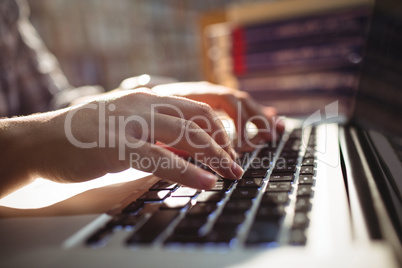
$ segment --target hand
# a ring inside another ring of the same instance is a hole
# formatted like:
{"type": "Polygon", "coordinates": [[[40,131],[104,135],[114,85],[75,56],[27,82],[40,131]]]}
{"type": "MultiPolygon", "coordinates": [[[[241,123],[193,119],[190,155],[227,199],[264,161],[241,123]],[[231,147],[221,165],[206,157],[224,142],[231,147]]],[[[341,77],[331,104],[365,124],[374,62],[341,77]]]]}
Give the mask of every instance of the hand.
{"type": "MultiPolygon", "coordinates": [[[[29,176],[39,176],[62,182],[78,182],[96,178],[110,172],[118,172],[132,167],[148,172],[152,172],[159,177],[195,188],[208,189],[215,185],[216,176],[193,165],[166,149],[154,144],[158,141],[178,149],[187,151],[196,159],[210,166],[226,179],[238,179],[244,171],[234,162],[235,154],[223,126],[209,105],[179,97],[157,95],[148,89],[130,91],[123,91],[106,94],[91,102],[48,113],[0,121],[8,132],[15,130],[13,134],[20,133],[20,135],[9,135],[8,139],[22,140],[25,152],[22,163],[12,163],[20,168],[25,167],[29,176]]],[[[0,165],[1,171],[7,170],[7,166],[0,165]]],[[[7,139],[0,139],[5,147],[7,139]]],[[[18,142],[12,144],[17,147],[18,142]]]]}
{"type": "Polygon", "coordinates": [[[257,103],[250,97],[248,93],[230,88],[205,82],[189,82],[187,83],[176,83],[160,85],[152,88],[153,91],[161,95],[171,95],[182,96],[197,101],[207,103],[215,110],[223,110],[233,119],[239,139],[244,141],[247,137],[247,131],[246,126],[247,122],[251,122],[255,124],[258,129],[256,137],[249,141],[249,144],[255,144],[262,139],[270,141],[276,137],[276,130],[280,133],[284,131],[284,125],[282,121],[277,118],[275,109],[270,107],[263,107],[257,103]]]}

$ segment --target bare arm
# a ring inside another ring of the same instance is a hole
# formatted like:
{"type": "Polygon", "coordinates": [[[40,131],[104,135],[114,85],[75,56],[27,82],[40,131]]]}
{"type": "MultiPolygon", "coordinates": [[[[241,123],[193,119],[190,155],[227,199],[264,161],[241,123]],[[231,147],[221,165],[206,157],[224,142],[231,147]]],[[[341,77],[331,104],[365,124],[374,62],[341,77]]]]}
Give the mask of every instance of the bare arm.
{"type": "Polygon", "coordinates": [[[41,139],[35,140],[36,128],[40,127],[41,122],[33,116],[31,118],[23,117],[8,119],[0,119],[0,146],[1,150],[0,157],[0,198],[8,194],[31,181],[34,176],[34,171],[31,167],[34,152],[41,142],[41,139]]]}
{"type": "Polygon", "coordinates": [[[0,166],[1,178],[1,196],[5,195],[38,176],[61,182],[78,182],[96,178],[110,172],[119,172],[131,167],[153,173],[162,178],[200,189],[210,189],[215,183],[217,177],[189,163],[166,149],[154,144],[158,141],[178,149],[185,150],[202,162],[209,165],[221,175],[229,179],[238,179],[243,171],[234,161],[234,155],[228,136],[216,115],[208,105],[179,97],[163,96],[156,95],[148,89],[132,91],[123,91],[106,94],[91,102],[52,112],[10,119],[0,120],[0,142],[2,149],[0,166]]]}

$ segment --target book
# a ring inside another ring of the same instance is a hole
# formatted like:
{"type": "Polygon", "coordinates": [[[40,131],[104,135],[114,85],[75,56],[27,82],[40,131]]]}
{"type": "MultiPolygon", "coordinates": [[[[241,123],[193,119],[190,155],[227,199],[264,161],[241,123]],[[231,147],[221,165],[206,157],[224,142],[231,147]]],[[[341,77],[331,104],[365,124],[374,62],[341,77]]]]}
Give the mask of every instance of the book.
{"type": "Polygon", "coordinates": [[[312,15],[328,12],[333,12],[344,9],[352,9],[356,7],[366,6],[371,6],[374,1],[368,0],[338,0],[334,1],[326,0],[284,0],[280,1],[274,1],[250,3],[237,3],[230,5],[227,9],[227,17],[229,22],[236,25],[249,25],[274,21],[291,19],[297,17],[312,15]]]}
{"type": "Polygon", "coordinates": [[[329,92],[342,92],[346,91],[349,92],[356,86],[357,78],[358,68],[345,68],[347,69],[342,69],[316,72],[300,73],[280,75],[274,75],[266,73],[250,77],[238,77],[239,87],[250,93],[257,94],[265,92],[269,92],[273,94],[293,94],[296,92],[302,93],[307,91],[312,92],[324,91],[329,92]]]}
{"type": "Polygon", "coordinates": [[[242,5],[238,4],[229,7],[227,13],[228,23],[209,26],[209,33],[221,33],[214,35],[210,35],[210,41],[209,59],[211,63],[211,69],[218,82],[227,85],[236,85],[238,89],[246,91],[259,102],[264,105],[274,105],[281,114],[296,115],[310,113],[326,105],[329,101],[342,100],[342,109],[347,110],[357,87],[358,72],[364,49],[365,35],[369,20],[370,10],[369,0],[342,0],[332,1],[310,0],[283,0],[242,5]]]}
{"type": "Polygon", "coordinates": [[[269,99],[259,100],[260,105],[275,107],[278,114],[280,115],[295,116],[306,115],[311,114],[321,109],[327,105],[333,102],[338,101],[338,113],[346,115],[351,114],[351,108],[353,104],[352,99],[349,95],[345,96],[340,95],[336,94],[327,94],[309,94],[286,96],[287,97],[271,95],[269,99]]]}
{"type": "Polygon", "coordinates": [[[232,42],[231,53],[233,57],[233,67],[235,75],[242,75],[248,72],[259,71],[263,69],[286,68],[294,68],[300,66],[310,66],[329,65],[335,68],[357,63],[361,57],[362,49],[364,42],[364,34],[367,27],[369,12],[367,6],[351,9],[306,16],[255,25],[235,26],[232,30],[232,42]]]}
{"type": "Polygon", "coordinates": [[[313,44],[305,44],[300,46],[280,48],[273,50],[262,51],[251,53],[237,53],[233,54],[233,70],[236,75],[243,75],[246,73],[264,70],[275,69],[296,68],[301,66],[316,67],[323,66],[327,67],[330,66],[334,68],[355,64],[360,62],[364,40],[364,39],[358,37],[356,38],[350,38],[343,40],[313,44]]]}
{"type": "Polygon", "coordinates": [[[328,14],[321,14],[314,16],[309,16],[282,21],[264,23],[256,25],[250,25],[246,26],[240,25],[235,26],[232,31],[233,52],[238,53],[248,51],[254,51],[262,48],[266,51],[269,47],[282,46],[294,46],[295,41],[299,42],[310,43],[316,40],[325,40],[330,41],[338,38],[362,36],[366,29],[370,10],[367,8],[358,8],[351,10],[344,10],[337,12],[332,12],[328,14]]]}

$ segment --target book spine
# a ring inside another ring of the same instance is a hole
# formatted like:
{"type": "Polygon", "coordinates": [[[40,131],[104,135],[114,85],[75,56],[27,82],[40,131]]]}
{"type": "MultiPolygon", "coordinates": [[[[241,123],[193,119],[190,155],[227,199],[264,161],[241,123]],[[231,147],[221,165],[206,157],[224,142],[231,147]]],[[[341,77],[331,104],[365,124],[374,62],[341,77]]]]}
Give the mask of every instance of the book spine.
{"type": "MultiPolygon", "coordinates": [[[[346,69],[346,70],[304,73],[299,74],[270,76],[266,74],[255,77],[238,77],[240,90],[241,89],[255,95],[262,94],[260,95],[275,94],[275,95],[282,94],[290,94],[310,92],[353,92],[353,88],[356,86],[357,80],[357,68],[346,69]]],[[[262,95],[258,97],[261,99],[262,95]]]]}
{"type": "Polygon", "coordinates": [[[252,72],[277,68],[291,68],[303,66],[329,66],[338,67],[356,64],[359,63],[361,57],[363,42],[363,38],[351,38],[351,39],[336,43],[323,44],[303,46],[294,48],[287,48],[264,52],[245,54],[233,54],[234,69],[234,73],[239,76],[252,72]]]}
{"type": "Polygon", "coordinates": [[[275,41],[302,38],[321,35],[344,35],[361,34],[367,24],[368,17],[370,12],[369,8],[358,8],[360,9],[348,10],[334,13],[298,18],[290,20],[266,23],[250,26],[239,26],[237,27],[243,31],[242,40],[235,40],[238,41],[242,41],[248,44],[263,42],[271,42],[275,41]]]}
{"type": "Polygon", "coordinates": [[[306,0],[302,1],[296,0],[288,0],[286,1],[267,1],[252,3],[243,3],[245,4],[238,3],[234,4],[227,9],[227,16],[229,22],[240,25],[250,25],[267,22],[268,21],[275,21],[287,19],[292,19],[296,17],[305,16],[315,14],[331,12],[344,9],[350,9],[363,6],[372,6],[372,0],[340,0],[334,1],[312,0],[306,0]]]}

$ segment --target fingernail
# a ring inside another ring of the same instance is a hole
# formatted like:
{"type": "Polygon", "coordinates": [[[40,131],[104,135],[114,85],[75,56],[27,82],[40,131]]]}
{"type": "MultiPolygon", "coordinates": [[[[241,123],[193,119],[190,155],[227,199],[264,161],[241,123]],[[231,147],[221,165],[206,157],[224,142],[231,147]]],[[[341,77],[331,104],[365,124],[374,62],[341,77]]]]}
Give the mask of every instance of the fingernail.
{"type": "Polygon", "coordinates": [[[206,171],[202,173],[201,182],[201,188],[204,189],[208,189],[212,188],[216,185],[217,179],[218,179],[216,175],[206,171]]]}
{"type": "Polygon", "coordinates": [[[236,162],[232,162],[231,169],[234,174],[235,174],[237,178],[240,178],[243,174],[244,171],[243,170],[236,162]]]}

